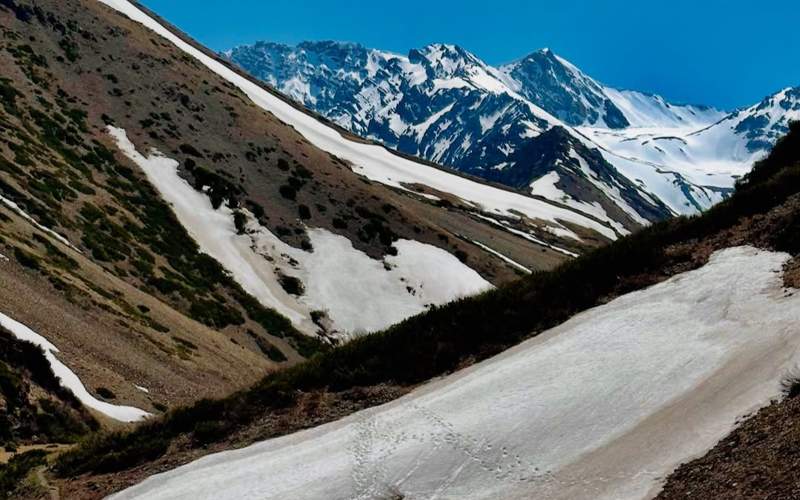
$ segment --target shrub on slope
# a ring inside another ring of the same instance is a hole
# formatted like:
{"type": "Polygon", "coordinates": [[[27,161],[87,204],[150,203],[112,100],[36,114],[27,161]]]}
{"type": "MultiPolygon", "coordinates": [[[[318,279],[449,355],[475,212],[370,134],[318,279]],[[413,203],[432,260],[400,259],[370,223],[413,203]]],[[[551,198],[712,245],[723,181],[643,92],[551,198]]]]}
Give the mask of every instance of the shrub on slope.
{"type": "Polygon", "coordinates": [[[21,444],[65,443],[74,442],[91,431],[99,429],[98,424],[70,391],[61,385],[40,348],[31,343],[19,340],[0,326],[0,403],[0,446],[12,449],[21,444]]]}

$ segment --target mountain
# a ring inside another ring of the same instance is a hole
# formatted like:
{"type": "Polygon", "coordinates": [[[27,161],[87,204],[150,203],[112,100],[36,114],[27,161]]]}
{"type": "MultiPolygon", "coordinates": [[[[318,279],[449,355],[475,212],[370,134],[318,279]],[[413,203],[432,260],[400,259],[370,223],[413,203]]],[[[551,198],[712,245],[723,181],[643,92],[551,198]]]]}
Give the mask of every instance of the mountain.
{"type": "MultiPolygon", "coordinates": [[[[576,141],[591,149],[600,149],[602,155],[584,159],[593,172],[617,170],[616,176],[626,178],[634,187],[628,191],[635,214],[631,219],[604,216],[629,229],[678,213],[693,213],[705,209],[729,194],[733,178],[715,178],[716,184],[677,174],[668,166],[629,161],[620,150],[602,151],[618,145],[605,140],[604,134],[619,134],[623,139],[645,127],[661,127],[675,133],[700,130],[724,118],[726,114],[709,107],[673,105],[659,96],[610,88],[599,83],[550,50],[541,50],[513,63],[495,69],[461,47],[436,43],[402,56],[341,42],[305,42],[294,47],[273,43],[261,42],[227,51],[224,56],[298,102],[318,112],[343,128],[391,147],[480,177],[502,181],[508,177],[495,172],[516,164],[528,142],[553,127],[565,128],[573,138],[569,147],[553,154],[568,156],[576,141]]],[[[547,175],[560,177],[559,191],[585,191],[585,187],[568,185],[573,176],[554,165],[548,170],[529,171],[523,183],[519,167],[510,186],[529,194],[529,185],[547,175]]],[[[616,206],[615,212],[630,212],[611,197],[602,195],[602,206],[616,206]]],[[[606,192],[618,188],[614,184],[603,187],[606,192]]],[[[574,201],[591,204],[596,198],[574,201]]]]}
{"type": "Polygon", "coordinates": [[[731,146],[722,143],[724,135],[733,135],[736,144],[728,154],[734,159],[748,161],[755,157],[762,156],[770,151],[775,142],[789,132],[789,125],[791,121],[800,120],[800,87],[798,88],[786,88],[775,94],[767,97],[757,104],[745,109],[734,112],[709,128],[695,133],[705,142],[712,142],[713,139],[704,139],[708,136],[717,140],[716,152],[731,146]]]}
{"type": "Polygon", "coordinates": [[[736,181],[746,175],[752,163],[766,155],[778,139],[788,131],[790,121],[800,118],[800,89],[788,88],[766,98],[754,106],[733,112],[710,125],[702,127],[696,121],[681,127],[656,123],[652,126],[615,130],[581,127],[577,130],[600,147],[604,157],[629,177],[650,175],[652,180],[642,180],[671,207],[684,203],[699,211],[705,210],[724,197],[736,181]],[[675,185],[692,196],[678,197],[674,191],[675,185]]]}
{"type": "Polygon", "coordinates": [[[506,75],[513,88],[530,101],[549,111],[565,123],[571,125],[588,125],[603,126],[616,129],[628,127],[630,123],[623,112],[606,94],[603,87],[570,63],[554,54],[550,49],[544,49],[529,55],[517,62],[501,67],[500,71],[506,75]]]}
{"type": "MultiPolygon", "coordinates": [[[[798,296],[791,287],[797,285],[800,170],[800,126],[795,123],[766,159],[757,163],[728,198],[696,218],[674,218],[625,237],[558,267],[421,314],[393,327],[322,353],[308,362],[269,375],[254,386],[219,400],[202,402],[129,432],[92,439],[61,456],[51,470],[53,481],[75,498],[117,492],[120,499],[210,496],[225,498],[406,498],[410,497],[497,498],[639,498],[657,493],[663,479],[684,460],[704,454],[756,408],[784,404],[782,383],[796,363],[798,296]]],[[[780,438],[797,426],[794,418],[783,422],[771,419],[741,440],[726,440],[722,457],[757,447],[770,465],[779,451],[783,464],[767,470],[758,461],[740,475],[767,497],[775,490],[792,494],[792,464],[798,455],[780,438]]],[[[572,135],[555,127],[537,137],[547,143],[530,159],[531,167],[559,160],[575,170],[581,165],[551,154],[572,135]]],[[[716,485],[685,481],[689,489],[716,487],[736,499],[739,487],[726,479],[723,467],[716,485]]],[[[128,4],[111,4],[163,34],[163,28],[128,4]]],[[[410,175],[398,167],[394,176],[410,175]]]]}
{"type": "Polygon", "coordinates": [[[224,396],[258,381],[266,372],[293,365],[371,332],[382,330],[422,313],[556,266],[625,235],[629,230],[590,207],[528,196],[505,187],[393,152],[345,132],[323,118],[297,106],[198,45],[151,20],[147,26],[118,14],[112,7],[130,6],[129,2],[1,0],[0,13],[0,322],[3,345],[29,359],[0,357],[0,422],[10,423],[0,443],[10,450],[78,440],[97,427],[116,430],[201,399],[224,396]],[[56,378],[65,391],[52,390],[56,378]]]}
{"type": "MultiPolygon", "coordinates": [[[[792,278],[798,252],[798,125],[716,206],[700,217],[671,219],[626,235],[658,201],[612,162],[615,153],[590,139],[592,133],[627,134],[633,129],[568,125],[501,83],[508,77],[450,46],[437,46],[413,56],[431,84],[455,105],[492,89],[546,126],[506,156],[514,163],[491,171],[492,182],[395,152],[354,135],[259,83],[137,4],[126,0],[0,0],[0,348],[0,436],[9,464],[0,464],[0,496],[95,499],[135,486],[120,497],[226,496],[295,498],[428,496],[547,496],[553,491],[567,498],[596,498],[600,491],[650,491],[679,461],[702,454],[729,431],[738,417],[781,397],[780,381],[792,366],[797,310],[792,278]],[[147,478],[216,452],[223,453],[134,486],[147,478]]],[[[623,165],[651,165],[654,175],[687,178],[635,157],[623,165]]],[[[717,191],[687,182],[688,189],[717,191]]]]}

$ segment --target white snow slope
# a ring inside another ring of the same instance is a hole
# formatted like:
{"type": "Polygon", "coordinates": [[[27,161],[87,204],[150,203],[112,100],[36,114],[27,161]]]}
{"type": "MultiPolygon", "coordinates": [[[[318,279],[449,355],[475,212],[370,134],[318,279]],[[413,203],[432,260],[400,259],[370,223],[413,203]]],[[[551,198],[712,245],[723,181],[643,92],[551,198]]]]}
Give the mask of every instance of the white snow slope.
{"type": "Polygon", "coordinates": [[[317,327],[311,319],[311,311],[326,311],[335,331],[327,332],[342,338],[382,329],[425,310],[432,305],[440,305],[461,297],[479,293],[492,287],[479,274],[442,249],[416,241],[400,240],[393,244],[399,253],[379,261],[356,249],[348,239],[319,228],[308,229],[308,235],[314,250],[309,252],[291,247],[258,223],[254,217],[245,211],[249,219],[246,234],[238,234],[234,224],[233,211],[224,204],[215,211],[208,196],[191,187],[177,172],[178,162],[155,151],[146,156],[138,152],[124,130],[109,126],[108,130],[123,153],[141,168],[163,198],[170,204],[178,219],[198,244],[201,250],[218,261],[244,289],[266,306],[276,310],[291,320],[298,329],[310,335],[316,333],[317,327]],[[299,298],[288,294],[279,283],[279,274],[295,277],[303,281],[305,293],[299,298]]]}
{"type": "Polygon", "coordinates": [[[659,104],[659,99],[628,91],[618,93],[614,103],[627,112],[623,98],[633,103],[630,107],[642,111],[643,117],[635,121],[636,126],[621,130],[613,130],[595,127],[579,127],[577,130],[600,148],[605,158],[631,180],[649,188],[677,213],[691,214],[708,208],[722,199],[724,192],[732,189],[736,181],[750,171],[754,162],[764,157],[779,138],[787,132],[789,123],[800,118],[800,90],[788,88],[766,98],[756,105],[737,111],[715,122],[707,121],[718,116],[714,110],[700,110],[692,107],[670,108],[680,120],[673,122],[659,119],[657,112],[651,112],[640,101],[645,98],[659,104]]]}
{"type": "Polygon", "coordinates": [[[800,295],[782,288],[781,270],[789,255],[738,247],[716,253],[707,265],[578,315],[564,324],[476,366],[430,384],[397,401],[350,416],[341,421],[233,451],[218,453],[152,478],[117,495],[114,499],[368,499],[401,497],[407,499],[639,499],[656,493],[660,480],[682,461],[706,451],[731,430],[737,418],[781,395],[781,381],[798,361],[800,295]]]}
{"type": "Polygon", "coordinates": [[[576,212],[543,201],[489,186],[419,163],[397,156],[381,146],[366,144],[345,139],[338,131],[290,105],[234,71],[185,42],[126,0],[97,0],[124,14],[155,32],[243,91],[253,102],[293,127],[315,146],[350,163],[356,172],[372,180],[391,186],[412,191],[410,186],[419,185],[426,186],[442,192],[450,193],[473,205],[475,209],[515,218],[514,212],[522,213],[533,219],[542,220],[547,226],[557,230],[571,232],[558,221],[564,221],[594,230],[610,239],[616,239],[617,235],[611,228],[576,212]]]}
{"type": "Polygon", "coordinates": [[[26,326],[0,312],[0,326],[11,332],[18,339],[32,343],[40,347],[44,352],[45,357],[49,363],[52,370],[63,386],[71,391],[82,404],[118,421],[127,422],[133,422],[141,420],[152,415],[135,407],[114,405],[98,400],[89,393],[76,374],[55,357],[55,353],[59,352],[55,346],[43,337],[26,326]]]}

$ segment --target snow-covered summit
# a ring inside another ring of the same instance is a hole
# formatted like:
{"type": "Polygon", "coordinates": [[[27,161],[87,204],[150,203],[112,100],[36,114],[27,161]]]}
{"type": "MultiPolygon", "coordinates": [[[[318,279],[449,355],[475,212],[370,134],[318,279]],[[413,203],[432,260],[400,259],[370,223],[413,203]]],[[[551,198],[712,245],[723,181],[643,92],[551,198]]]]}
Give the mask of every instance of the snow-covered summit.
{"type": "Polygon", "coordinates": [[[605,94],[603,87],[566,60],[558,56],[551,49],[544,49],[533,53],[518,61],[500,68],[520,93],[528,99],[550,112],[566,123],[573,125],[602,125],[611,128],[622,128],[628,126],[629,122],[624,115],[605,94]]]}
{"type": "MultiPolygon", "coordinates": [[[[800,120],[800,87],[786,88],[765,98],[757,104],[742,110],[735,111],[719,123],[715,127],[732,129],[736,136],[741,139],[747,152],[756,154],[768,152],[777,140],[788,132],[790,121],[800,120]]],[[[705,130],[701,134],[710,132],[705,130]]]]}
{"type": "MultiPolygon", "coordinates": [[[[439,43],[412,50],[405,56],[338,42],[305,42],[294,47],[261,43],[227,52],[227,58],[292,98],[356,134],[383,143],[388,147],[475,175],[501,182],[514,178],[511,187],[527,186],[546,176],[558,176],[560,184],[548,193],[585,192],[576,185],[567,185],[567,178],[578,179],[555,163],[546,169],[521,166],[521,151],[539,150],[545,143],[567,148],[546,156],[566,158],[581,145],[602,152],[592,156],[603,163],[589,162],[590,178],[621,174],[633,184],[634,190],[624,189],[636,198],[632,202],[641,218],[651,221],[672,213],[693,213],[707,208],[727,196],[737,178],[787,130],[788,121],[798,114],[798,90],[788,89],[751,108],[730,114],[705,105],[676,105],[657,95],[631,90],[619,90],[602,84],[550,49],[542,49],[501,67],[493,67],[462,47],[439,43]],[[566,129],[572,140],[528,144],[556,126],[566,129]],[[497,174],[512,167],[513,175],[497,174]]],[[[610,184],[602,189],[610,194],[615,187],[610,184]]],[[[598,203],[608,207],[607,194],[598,203]]],[[[596,198],[577,200],[591,204],[596,198]]]]}

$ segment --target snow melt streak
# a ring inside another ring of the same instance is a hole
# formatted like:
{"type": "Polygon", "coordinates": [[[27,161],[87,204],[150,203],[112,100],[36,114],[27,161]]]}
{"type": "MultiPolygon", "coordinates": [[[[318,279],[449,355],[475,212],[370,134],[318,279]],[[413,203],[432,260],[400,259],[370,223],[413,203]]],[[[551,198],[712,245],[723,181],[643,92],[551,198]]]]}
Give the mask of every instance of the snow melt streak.
{"type": "Polygon", "coordinates": [[[203,498],[314,499],[357,499],[388,498],[399,492],[406,499],[580,498],[642,498],[679,462],[709,448],[730,430],[736,418],[780,395],[780,379],[792,365],[795,354],[785,344],[799,340],[796,326],[800,318],[800,294],[783,294],[780,269],[789,256],[742,247],[720,252],[704,267],[578,315],[566,323],[491,360],[427,386],[398,401],[317,428],[234,451],[215,454],[149,480],[118,495],[115,499],[199,499],[203,498]],[[722,380],[722,397],[718,387],[709,395],[709,383],[722,380]],[[615,456],[610,450],[626,445],[629,453],[615,456]],[[691,397],[703,396],[702,404],[691,404],[691,397]]]}
{"type": "Polygon", "coordinates": [[[59,352],[55,346],[43,337],[24,325],[1,313],[0,314],[0,326],[11,332],[18,339],[32,343],[41,348],[55,375],[60,381],[62,386],[70,390],[78,399],[84,405],[117,420],[124,422],[136,422],[151,415],[146,412],[134,407],[113,405],[96,399],[88,392],[76,374],[55,357],[55,353],[59,352]]]}

